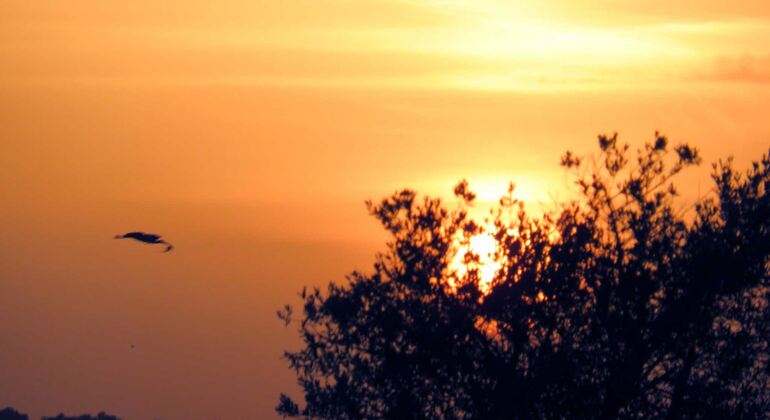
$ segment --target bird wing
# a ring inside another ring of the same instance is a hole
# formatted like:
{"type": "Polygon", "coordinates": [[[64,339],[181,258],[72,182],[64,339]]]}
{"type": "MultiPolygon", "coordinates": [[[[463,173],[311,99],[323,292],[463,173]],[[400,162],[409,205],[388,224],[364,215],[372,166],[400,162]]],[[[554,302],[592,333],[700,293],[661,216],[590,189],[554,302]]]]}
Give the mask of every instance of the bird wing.
{"type": "Polygon", "coordinates": [[[132,238],[141,241],[149,243],[155,243],[162,237],[159,235],[141,232],[130,232],[126,234],[125,233],[124,237],[132,238]]]}
{"type": "Polygon", "coordinates": [[[135,239],[142,241],[147,241],[152,242],[158,240],[161,236],[159,235],[147,233],[139,231],[129,232],[122,236],[135,239]]]}

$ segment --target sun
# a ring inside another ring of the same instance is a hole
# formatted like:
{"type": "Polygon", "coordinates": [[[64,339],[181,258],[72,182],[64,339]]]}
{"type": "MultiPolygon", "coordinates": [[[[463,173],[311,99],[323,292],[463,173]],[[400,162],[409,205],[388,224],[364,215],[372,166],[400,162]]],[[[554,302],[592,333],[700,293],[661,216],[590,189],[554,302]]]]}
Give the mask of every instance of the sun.
{"type": "Polygon", "coordinates": [[[491,289],[495,277],[498,271],[501,267],[501,262],[496,258],[497,242],[493,236],[485,231],[469,238],[466,244],[458,239],[457,241],[458,251],[450,264],[450,269],[456,273],[458,278],[464,277],[468,270],[468,266],[463,262],[466,254],[470,252],[478,257],[478,263],[472,263],[472,267],[478,270],[479,283],[478,288],[484,295],[488,294],[491,289]]]}
{"type": "MultiPolygon", "coordinates": [[[[450,289],[455,289],[457,279],[461,279],[471,270],[476,270],[478,277],[478,287],[484,296],[490,293],[499,270],[506,264],[499,250],[500,245],[493,234],[496,228],[489,218],[502,217],[505,222],[510,215],[504,214],[495,216],[495,210],[501,208],[500,198],[509,197],[536,214],[543,211],[551,194],[546,187],[546,180],[530,175],[519,175],[511,177],[500,175],[486,174],[471,178],[468,183],[470,191],[474,193],[475,199],[471,204],[464,207],[470,219],[481,222],[481,231],[465,239],[460,232],[454,240],[455,253],[448,266],[449,272],[453,274],[448,280],[450,289]],[[469,252],[478,259],[467,264],[464,261],[469,252]]],[[[517,230],[509,227],[507,235],[517,235],[517,230]]],[[[538,302],[546,300],[544,296],[538,296],[534,299],[538,302]]]]}
{"type": "Polygon", "coordinates": [[[483,233],[473,236],[469,241],[469,247],[470,251],[479,256],[480,265],[479,270],[480,283],[479,287],[485,295],[491,288],[492,283],[497,272],[500,268],[501,264],[495,257],[497,245],[495,238],[491,235],[487,233],[483,233]]]}

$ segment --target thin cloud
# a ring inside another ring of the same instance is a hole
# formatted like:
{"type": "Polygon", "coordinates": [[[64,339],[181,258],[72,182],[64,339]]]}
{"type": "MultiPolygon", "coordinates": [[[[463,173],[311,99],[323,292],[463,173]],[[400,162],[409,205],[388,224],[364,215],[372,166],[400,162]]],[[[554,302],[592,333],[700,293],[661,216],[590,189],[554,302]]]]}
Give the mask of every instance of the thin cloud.
{"type": "Polygon", "coordinates": [[[695,72],[692,78],[697,81],[754,83],[765,84],[770,83],[770,54],[762,55],[750,55],[746,54],[738,57],[721,57],[715,60],[708,69],[695,72]]]}
{"type": "Polygon", "coordinates": [[[697,7],[693,7],[693,3],[688,1],[654,0],[639,1],[633,0],[545,0],[538,3],[541,11],[551,17],[567,19],[572,21],[604,26],[621,26],[643,24],[675,24],[679,23],[696,24],[700,22],[717,20],[726,21],[753,19],[770,18],[770,3],[764,0],[738,0],[727,2],[720,0],[703,0],[697,3],[697,7]]]}

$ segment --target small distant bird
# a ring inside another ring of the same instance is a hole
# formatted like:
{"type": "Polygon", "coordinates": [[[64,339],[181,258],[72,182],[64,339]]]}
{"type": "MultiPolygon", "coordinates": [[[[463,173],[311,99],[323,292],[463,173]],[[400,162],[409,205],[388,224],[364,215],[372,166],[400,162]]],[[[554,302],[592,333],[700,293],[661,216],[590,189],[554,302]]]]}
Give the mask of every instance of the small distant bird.
{"type": "Polygon", "coordinates": [[[113,238],[118,239],[132,239],[149,244],[163,244],[167,246],[164,252],[169,252],[174,248],[171,244],[162,239],[160,235],[153,234],[141,232],[130,232],[122,235],[117,235],[113,238]]]}

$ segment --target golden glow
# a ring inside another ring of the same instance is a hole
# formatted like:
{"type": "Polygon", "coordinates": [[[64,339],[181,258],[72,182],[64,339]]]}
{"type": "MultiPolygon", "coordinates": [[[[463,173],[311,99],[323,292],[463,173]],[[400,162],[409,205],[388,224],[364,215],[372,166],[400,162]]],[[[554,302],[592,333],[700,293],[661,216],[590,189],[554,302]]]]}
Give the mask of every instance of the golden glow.
{"type": "Polygon", "coordinates": [[[485,202],[496,203],[503,197],[508,195],[508,189],[512,182],[514,186],[512,198],[526,202],[535,202],[547,199],[547,192],[550,187],[528,175],[521,175],[513,177],[502,175],[497,176],[485,176],[473,177],[469,179],[469,188],[476,194],[479,201],[485,202]]]}

